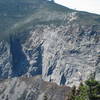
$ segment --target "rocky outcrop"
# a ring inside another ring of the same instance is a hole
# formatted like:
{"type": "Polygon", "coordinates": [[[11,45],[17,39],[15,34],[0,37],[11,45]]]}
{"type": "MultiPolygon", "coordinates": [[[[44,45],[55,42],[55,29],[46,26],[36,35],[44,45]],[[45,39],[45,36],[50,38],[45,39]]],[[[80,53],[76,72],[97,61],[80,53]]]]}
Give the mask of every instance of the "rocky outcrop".
{"type": "Polygon", "coordinates": [[[53,83],[45,82],[41,79],[41,76],[36,76],[38,77],[28,78],[23,77],[19,78],[15,78],[6,80],[0,82],[0,100],[47,100],[45,99],[50,100],[65,100],[65,99],[67,100],[69,94],[71,90],[69,87],[63,86],[62,87],[57,85],[53,83]]]}
{"type": "Polygon", "coordinates": [[[0,78],[2,79],[11,77],[12,69],[11,71],[12,67],[12,54],[10,52],[10,44],[9,44],[5,41],[1,41],[0,44],[0,78]]]}
{"type": "MultiPolygon", "coordinates": [[[[52,26],[37,26],[34,31],[30,32],[30,39],[29,37],[27,41],[23,46],[24,50],[27,51],[28,49],[28,52],[39,45],[41,45],[42,50],[41,55],[42,53],[42,76],[45,81],[55,82],[60,85],[80,85],[78,84],[82,81],[85,81],[89,76],[90,74],[94,72],[99,72],[95,69],[98,69],[100,65],[99,56],[100,40],[99,42],[100,36],[100,31],[95,29],[100,26],[81,26],[81,28],[78,24],[72,23],[74,24],[69,24],[65,26],[60,26],[56,27],[51,25],[52,26]]],[[[32,60],[32,61],[34,62],[33,58],[32,60]]],[[[30,59],[29,56],[28,59],[30,59]]],[[[37,55],[36,57],[38,57],[37,55]]],[[[99,75],[98,73],[97,75],[99,75]]]]}
{"type": "Polygon", "coordinates": [[[100,31],[96,29],[100,26],[81,26],[75,23],[71,24],[69,24],[65,26],[61,25],[62,26],[58,26],[50,25],[51,26],[45,25],[39,25],[35,26],[34,30],[31,30],[26,37],[27,38],[23,38],[22,39],[23,35],[18,35],[11,39],[9,43],[8,48],[4,46],[1,54],[4,55],[4,51],[7,52],[2,61],[8,63],[6,64],[10,66],[3,65],[5,67],[1,66],[1,70],[3,69],[1,76],[5,71],[10,74],[5,74],[2,76],[7,77],[12,77],[25,75],[29,77],[32,76],[39,75],[43,74],[42,75],[43,80],[56,83],[59,85],[70,85],[68,86],[78,85],[82,81],[84,82],[89,76],[90,74],[95,72],[96,74],[96,79],[100,80],[99,79],[99,73],[100,61],[99,56],[100,50],[100,40],[99,42],[100,36],[100,31]],[[8,68],[8,70],[5,69],[8,68]],[[8,53],[9,55],[6,54],[8,53]]]}

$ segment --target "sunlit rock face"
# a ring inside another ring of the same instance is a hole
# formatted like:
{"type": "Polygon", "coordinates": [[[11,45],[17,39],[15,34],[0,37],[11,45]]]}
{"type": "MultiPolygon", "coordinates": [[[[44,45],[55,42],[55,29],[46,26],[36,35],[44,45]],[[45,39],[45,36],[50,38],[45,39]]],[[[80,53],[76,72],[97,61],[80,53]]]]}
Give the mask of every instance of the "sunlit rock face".
{"type": "Polygon", "coordinates": [[[44,100],[46,98],[49,100],[65,100],[65,99],[67,100],[68,96],[69,92],[70,94],[71,89],[68,87],[64,86],[62,87],[57,85],[53,83],[45,82],[42,80],[40,76],[36,76],[38,77],[28,78],[24,77],[20,78],[14,78],[6,80],[0,82],[0,100],[44,100]]]}
{"type": "MultiPolygon", "coordinates": [[[[99,30],[94,30],[99,26],[81,26],[81,28],[78,24],[74,23],[73,24],[69,24],[65,26],[59,26],[55,27],[54,25],[48,26],[37,26],[34,31],[30,32],[30,37],[28,41],[22,46],[27,49],[25,51],[29,50],[30,52],[30,49],[32,53],[32,49],[37,47],[40,46],[41,46],[41,55],[33,57],[33,58],[37,57],[41,58],[42,64],[40,63],[42,67],[42,76],[45,81],[55,82],[60,85],[69,85],[71,86],[75,84],[76,85],[80,85],[78,84],[82,81],[85,81],[89,76],[90,74],[94,72],[98,72],[97,70],[99,67],[100,66],[99,61],[99,51],[100,45],[99,36],[100,38],[99,30]],[[25,47],[26,44],[29,47],[25,47]],[[42,55],[42,57],[40,56],[42,55]]],[[[31,63],[36,61],[37,60],[33,61],[33,59],[32,58],[31,63]]],[[[29,59],[30,59],[29,55],[28,58],[29,59]]],[[[40,68],[39,66],[38,68],[40,68]]]]}
{"type": "Polygon", "coordinates": [[[2,77],[12,77],[25,75],[29,77],[32,76],[38,75],[42,75],[43,80],[56,83],[59,85],[67,85],[71,86],[76,85],[78,86],[80,82],[84,81],[88,78],[90,74],[95,72],[96,74],[96,79],[99,79],[99,75],[100,59],[99,55],[100,51],[100,43],[99,38],[100,40],[100,34],[98,29],[96,29],[100,26],[81,26],[75,23],[71,24],[68,23],[66,26],[64,25],[59,26],[51,25],[50,26],[46,25],[39,25],[35,26],[35,28],[28,33],[23,34],[23,33],[14,37],[10,38],[10,42],[3,45],[3,41],[1,42],[2,48],[2,52],[1,54],[3,58],[2,61],[8,63],[2,66],[1,64],[1,70],[5,70],[1,72],[2,77]],[[23,36],[27,35],[26,36],[26,37],[23,36]]]}
{"type": "MultiPolygon", "coordinates": [[[[71,86],[75,85],[78,86],[80,82],[84,82],[90,75],[91,73],[95,73],[96,80],[100,80],[100,22],[100,17],[99,15],[91,14],[84,12],[80,12],[69,9],[56,4],[54,2],[44,1],[40,4],[39,1],[33,1],[28,2],[27,0],[26,0],[24,5],[27,9],[25,11],[30,11],[30,7],[33,7],[26,4],[31,2],[34,7],[34,3],[39,5],[31,11],[29,15],[23,11],[21,11],[20,11],[22,19],[17,22],[14,22],[11,26],[8,22],[9,28],[5,31],[8,37],[1,39],[0,44],[0,77],[1,79],[13,77],[17,77],[25,75],[27,77],[35,76],[38,75],[42,75],[42,79],[49,82],[53,82],[58,84],[59,85],[64,85],[71,86]],[[28,16],[24,18],[22,12],[23,12],[28,16]]],[[[24,4],[22,2],[18,3],[19,8],[20,7],[20,3],[24,4]]],[[[13,2],[14,6],[16,3],[14,0],[13,2]]]]}

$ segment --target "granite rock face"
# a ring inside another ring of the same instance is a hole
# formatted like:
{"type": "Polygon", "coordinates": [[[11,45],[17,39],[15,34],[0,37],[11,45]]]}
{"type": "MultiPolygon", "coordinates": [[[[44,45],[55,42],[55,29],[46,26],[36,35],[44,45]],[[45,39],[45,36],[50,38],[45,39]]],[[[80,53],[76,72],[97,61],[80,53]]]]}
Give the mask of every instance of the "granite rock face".
{"type": "MultiPolygon", "coordinates": [[[[100,16],[98,15],[88,13],[84,12],[80,12],[69,9],[56,4],[54,2],[44,1],[42,3],[38,5],[39,6],[35,8],[34,12],[31,12],[31,15],[26,18],[23,17],[23,20],[21,20],[17,23],[14,23],[9,29],[8,33],[7,40],[3,38],[0,42],[0,77],[1,79],[13,77],[17,77],[25,75],[28,77],[39,75],[42,75],[42,79],[49,82],[54,82],[58,84],[59,85],[64,85],[71,86],[75,85],[78,86],[80,82],[84,81],[89,77],[91,73],[95,73],[95,78],[100,81],[100,16]]],[[[28,9],[25,5],[24,6],[28,9]]]]}
{"type": "Polygon", "coordinates": [[[41,79],[41,76],[35,76],[37,77],[29,78],[24,77],[18,78],[14,78],[6,80],[1,81],[0,84],[0,100],[43,100],[47,98],[49,100],[65,100],[65,99],[67,100],[68,96],[69,92],[70,94],[71,89],[69,87],[63,86],[61,87],[53,83],[45,82],[41,79]]]}
{"type": "Polygon", "coordinates": [[[55,82],[60,85],[80,85],[78,84],[82,81],[85,81],[89,76],[91,73],[96,72],[96,77],[97,75],[99,79],[99,74],[100,60],[99,56],[100,50],[100,30],[96,30],[98,26],[80,26],[76,24],[67,24],[69,25],[56,27],[51,25],[52,26],[37,26],[34,31],[30,32],[30,39],[28,36],[28,39],[24,45],[23,44],[24,51],[34,53],[35,54],[31,54],[32,56],[32,60],[31,57],[27,56],[27,59],[29,59],[30,64],[34,65],[34,62],[38,64],[36,68],[41,69],[40,65],[41,67],[42,65],[42,76],[45,81],[55,82]],[[34,51],[33,47],[37,51],[38,52],[35,52],[34,51]],[[39,51],[37,50],[36,49],[38,48],[40,47],[39,51]],[[38,61],[37,59],[41,59],[40,58],[42,59],[38,61]]]}
{"type": "Polygon", "coordinates": [[[4,79],[3,78],[11,77],[12,69],[11,71],[12,67],[12,54],[10,52],[10,44],[5,41],[1,41],[0,44],[0,78],[4,79]]]}
{"type": "Polygon", "coordinates": [[[20,39],[15,39],[19,37],[18,36],[12,37],[10,40],[9,44],[6,43],[2,41],[1,43],[2,46],[1,51],[2,49],[1,57],[2,61],[1,65],[1,70],[5,70],[1,72],[1,77],[12,77],[24,75],[29,76],[27,77],[38,75],[42,75],[42,77],[45,81],[54,82],[58,84],[59,85],[70,85],[68,86],[79,85],[80,81],[85,81],[89,76],[91,73],[95,72],[96,74],[96,79],[99,79],[99,75],[100,59],[99,55],[100,53],[100,30],[96,29],[100,26],[81,26],[81,28],[78,24],[74,23],[75,24],[69,24],[65,26],[61,25],[62,26],[58,26],[50,25],[52,26],[44,25],[37,25],[34,29],[29,32],[27,37],[24,40],[23,35],[18,38],[20,39]],[[8,64],[2,64],[2,63],[6,62],[8,64]],[[5,43],[4,46],[2,43],[5,43]]]}

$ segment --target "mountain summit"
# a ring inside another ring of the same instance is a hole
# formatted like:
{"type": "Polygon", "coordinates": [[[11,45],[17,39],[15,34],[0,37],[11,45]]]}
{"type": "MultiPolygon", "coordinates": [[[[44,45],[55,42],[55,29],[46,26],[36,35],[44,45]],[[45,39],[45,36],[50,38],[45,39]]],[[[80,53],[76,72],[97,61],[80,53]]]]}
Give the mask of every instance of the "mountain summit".
{"type": "Polygon", "coordinates": [[[54,23],[59,25],[60,24],[65,24],[70,20],[68,19],[73,20],[72,16],[73,15],[75,17],[76,14],[77,18],[77,20],[74,20],[77,23],[90,25],[93,24],[98,24],[100,23],[100,19],[99,15],[91,14],[83,12],[79,12],[74,10],[69,9],[60,5],[56,4],[52,1],[44,0],[12,0],[0,0],[0,34],[1,34],[0,38],[8,36],[8,33],[17,33],[21,31],[22,33],[26,28],[26,30],[31,28],[33,25],[45,23],[45,24],[47,23],[49,24],[54,23]],[[75,13],[71,15],[70,16],[71,12],[73,12],[75,13]]]}

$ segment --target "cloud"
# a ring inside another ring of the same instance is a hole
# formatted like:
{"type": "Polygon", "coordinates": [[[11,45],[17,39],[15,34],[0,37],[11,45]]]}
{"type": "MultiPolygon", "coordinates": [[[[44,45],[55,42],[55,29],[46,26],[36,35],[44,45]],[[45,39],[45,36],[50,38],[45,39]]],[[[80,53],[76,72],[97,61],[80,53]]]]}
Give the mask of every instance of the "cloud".
{"type": "Polygon", "coordinates": [[[70,8],[79,10],[83,11],[87,11],[88,12],[100,14],[100,0],[55,0],[56,3],[61,4],[70,8]]]}

